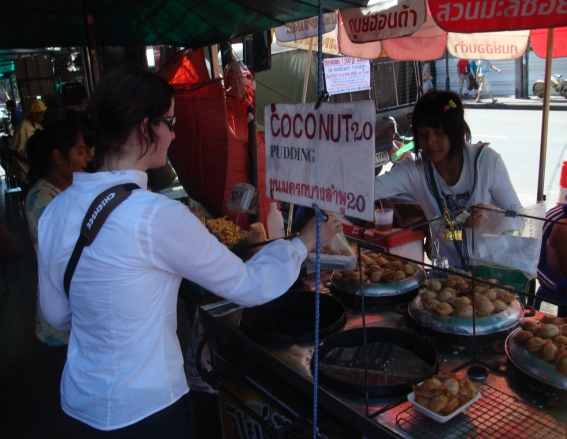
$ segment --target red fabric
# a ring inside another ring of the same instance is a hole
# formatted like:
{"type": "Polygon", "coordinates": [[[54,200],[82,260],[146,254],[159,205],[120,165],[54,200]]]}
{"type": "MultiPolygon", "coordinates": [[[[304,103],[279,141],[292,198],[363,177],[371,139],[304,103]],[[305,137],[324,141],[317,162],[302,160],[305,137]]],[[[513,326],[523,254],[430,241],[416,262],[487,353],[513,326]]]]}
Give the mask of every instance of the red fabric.
{"type": "Polygon", "coordinates": [[[469,61],[464,59],[460,59],[457,64],[458,75],[459,74],[466,74],[467,72],[467,67],[469,63],[469,61]]]}
{"type": "Polygon", "coordinates": [[[437,24],[446,31],[464,33],[545,28],[567,26],[567,6],[562,2],[519,2],[497,1],[485,2],[465,0],[427,0],[433,17],[437,24]]]}
{"type": "MultiPolygon", "coordinates": [[[[530,30],[530,39],[533,49],[537,56],[545,59],[547,51],[547,29],[530,30]]],[[[567,57],[567,27],[563,27],[561,28],[555,28],[552,53],[552,58],[567,57]]]]}
{"type": "MultiPolygon", "coordinates": [[[[231,212],[226,207],[228,195],[235,184],[249,181],[248,136],[248,105],[252,91],[251,81],[245,79],[250,72],[245,71],[243,75],[233,75],[224,79],[210,79],[202,49],[194,51],[189,49],[179,53],[166,63],[160,71],[161,75],[176,88],[175,111],[178,122],[175,129],[176,137],[169,149],[168,156],[178,175],[180,181],[189,196],[202,204],[216,217],[226,217],[247,230],[251,222],[248,214],[231,212]],[[230,78],[238,82],[231,83],[230,78]]],[[[264,172],[259,176],[260,188],[265,193],[265,157],[264,148],[258,148],[259,168],[264,172]]],[[[260,196],[260,217],[264,225],[270,205],[260,196]]]]}

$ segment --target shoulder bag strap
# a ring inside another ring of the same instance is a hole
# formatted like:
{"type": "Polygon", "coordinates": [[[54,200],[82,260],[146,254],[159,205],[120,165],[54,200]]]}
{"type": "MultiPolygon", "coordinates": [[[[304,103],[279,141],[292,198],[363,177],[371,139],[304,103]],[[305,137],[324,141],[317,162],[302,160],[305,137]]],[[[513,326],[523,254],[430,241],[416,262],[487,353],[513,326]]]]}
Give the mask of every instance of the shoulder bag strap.
{"type": "Polygon", "coordinates": [[[112,187],[99,195],[90,206],[86,214],[81,227],[81,232],[67,266],[64,277],[64,290],[68,298],[71,281],[84,247],[91,245],[107,218],[113,210],[130,196],[133,190],[141,188],[133,182],[112,187]]]}

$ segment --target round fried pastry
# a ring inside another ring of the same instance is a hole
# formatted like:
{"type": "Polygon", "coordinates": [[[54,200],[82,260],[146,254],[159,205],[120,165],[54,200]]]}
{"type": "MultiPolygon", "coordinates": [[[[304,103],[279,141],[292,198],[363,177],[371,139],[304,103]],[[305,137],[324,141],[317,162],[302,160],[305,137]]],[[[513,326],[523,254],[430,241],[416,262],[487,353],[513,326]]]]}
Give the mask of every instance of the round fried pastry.
{"type": "Polygon", "coordinates": [[[454,313],[456,317],[465,318],[472,318],[473,314],[473,309],[472,305],[463,305],[455,309],[454,313]]]}
{"type": "Polygon", "coordinates": [[[434,291],[438,292],[441,291],[442,287],[441,283],[439,280],[435,279],[426,279],[423,283],[428,289],[434,291]]]}
{"type": "Polygon", "coordinates": [[[531,331],[521,330],[515,335],[515,339],[521,342],[526,342],[530,339],[534,337],[534,335],[531,331]]]}
{"type": "Polygon", "coordinates": [[[455,298],[456,298],[456,293],[454,289],[449,287],[442,290],[441,290],[437,298],[440,302],[448,302],[455,298]]]}
{"type": "Polygon", "coordinates": [[[549,314],[545,314],[541,319],[541,323],[548,324],[558,325],[559,324],[561,319],[558,317],[554,315],[549,314]]]}
{"type": "Polygon", "coordinates": [[[450,315],[453,311],[453,309],[449,303],[440,302],[440,303],[435,306],[435,311],[439,314],[443,316],[445,316],[450,315]]]}
{"type": "Polygon", "coordinates": [[[434,413],[438,413],[447,406],[449,400],[448,396],[444,394],[440,394],[432,398],[429,409],[431,411],[434,413]]]}
{"type": "Polygon", "coordinates": [[[541,358],[546,361],[550,361],[554,360],[556,355],[558,351],[558,347],[553,343],[548,343],[542,348],[541,353],[541,358]]]}
{"type": "Polygon", "coordinates": [[[470,305],[471,303],[470,299],[466,296],[461,296],[453,299],[448,302],[455,308],[458,308],[465,305],[470,305]]]}
{"type": "Polygon", "coordinates": [[[551,339],[557,336],[558,335],[560,335],[561,331],[558,326],[551,324],[541,324],[538,331],[538,336],[545,339],[551,339]]]}
{"type": "Polygon", "coordinates": [[[532,338],[528,340],[526,345],[529,352],[538,352],[542,350],[545,345],[551,343],[551,340],[547,339],[543,339],[539,337],[532,337],[532,338]]]}
{"type": "Polygon", "coordinates": [[[500,300],[495,300],[492,302],[495,308],[495,313],[499,313],[504,311],[508,309],[508,304],[500,300]]]}
{"type": "Polygon", "coordinates": [[[538,331],[539,327],[538,323],[535,321],[526,319],[522,319],[520,323],[520,325],[524,330],[529,331],[533,333],[535,333],[538,331]]]}

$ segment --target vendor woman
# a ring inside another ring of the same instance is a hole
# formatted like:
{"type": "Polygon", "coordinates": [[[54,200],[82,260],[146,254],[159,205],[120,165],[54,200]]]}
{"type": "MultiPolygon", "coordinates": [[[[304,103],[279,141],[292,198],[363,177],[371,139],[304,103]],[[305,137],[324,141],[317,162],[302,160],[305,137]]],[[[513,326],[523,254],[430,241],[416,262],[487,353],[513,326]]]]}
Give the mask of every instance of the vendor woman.
{"type": "MultiPolygon", "coordinates": [[[[428,220],[444,216],[445,205],[452,220],[464,209],[485,202],[502,209],[519,208],[521,204],[511,183],[505,166],[501,156],[486,144],[471,144],[465,139],[470,138],[470,130],[464,118],[464,108],[458,95],[452,91],[431,90],[422,96],[416,104],[412,118],[416,160],[406,159],[393,167],[391,171],[375,178],[375,192],[377,199],[393,196],[402,193],[410,193],[422,207],[428,220]]],[[[447,257],[452,267],[468,268],[470,255],[472,251],[471,240],[472,217],[468,217],[464,224],[465,231],[462,235],[462,241],[447,242],[442,238],[447,223],[431,224],[432,238],[440,241],[440,255],[447,257]]],[[[482,209],[474,209],[475,225],[482,214],[482,209]]],[[[461,229],[463,225],[457,224],[456,228],[461,229]]]]}
{"type": "MultiPolygon", "coordinates": [[[[245,263],[219,242],[183,204],[147,190],[147,169],[165,166],[168,147],[175,136],[175,90],[161,77],[135,66],[123,65],[105,74],[93,93],[84,127],[85,139],[94,140],[96,173],[74,173],[72,185],[49,204],[39,222],[38,262],[41,306],[46,320],[57,329],[70,330],[68,354],[61,385],[61,402],[72,438],[151,438],[186,439],[193,437],[191,406],[183,365],[183,357],[176,333],[176,307],[178,290],[183,277],[229,300],[244,306],[259,305],[282,295],[296,279],[307,252],[315,250],[316,224],[312,221],[291,241],[281,239],[268,244],[245,263]],[[89,205],[99,194],[116,185],[134,182],[139,187],[109,215],[93,243],[85,247],[76,267],[67,297],[64,288],[64,275],[89,205]]],[[[326,241],[343,229],[336,215],[329,215],[329,221],[321,226],[321,242],[326,241]]]]}

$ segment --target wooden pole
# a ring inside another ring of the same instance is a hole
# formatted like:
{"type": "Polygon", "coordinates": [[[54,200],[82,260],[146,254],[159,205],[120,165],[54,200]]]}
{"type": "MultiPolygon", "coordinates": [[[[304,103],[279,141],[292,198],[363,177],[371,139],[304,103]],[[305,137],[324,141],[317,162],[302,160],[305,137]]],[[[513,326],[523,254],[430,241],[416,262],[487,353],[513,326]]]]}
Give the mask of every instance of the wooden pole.
{"type": "Polygon", "coordinates": [[[550,98],[550,88],[551,82],[550,80],[552,72],[553,45],[554,35],[554,29],[550,28],[547,32],[547,45],[545,71],[544,90],[543,112],[542,117],[541,140],[540,150],[539,171],[538,177],[537,198],[538,203],[543,201],[543,195],[544,186],[547,145],[550,98]]]}

